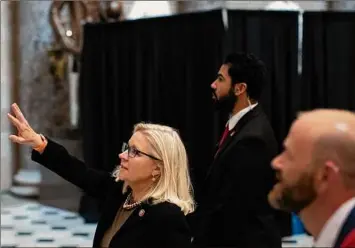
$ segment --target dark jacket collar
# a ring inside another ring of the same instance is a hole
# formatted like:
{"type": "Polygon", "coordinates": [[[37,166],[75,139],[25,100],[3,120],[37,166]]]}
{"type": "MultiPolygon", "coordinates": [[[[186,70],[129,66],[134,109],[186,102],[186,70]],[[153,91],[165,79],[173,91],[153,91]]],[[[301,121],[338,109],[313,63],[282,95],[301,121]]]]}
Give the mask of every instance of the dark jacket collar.
{"type": "MultiPolygon", "coordinates": [[[[131,192],[131,188],[127,188],[127,191],[122,195],[122,189],[123,183],[119,181],[115,192],[116,197],[110,199],[111,203],[108,209],[104,209],[105,213],[104,212],[100,221],[101,224],[99,229],[97,229],[95,234],[94,241],[94,247],[99,246],[102,239],[105,233],[112,224],[120,208],[124,203],[131,192]]],[[[117,235],[121,235],[126,230],[135,225],[144,219],[147,213],[152,205],[152,199],[148,199],[144,201],[134,209],[130,216],[122,226],[117,235]]]]}
{"type": "Polygon", "coordinates": [[[235,135],[242,130],[243,127],[252,119],[256,116],[262,113],[262,109],[259,103],[258,105],[244,115],[237,123],[232,130],[229,131],[229,135],[223,143],[221,147],[217,150],[216,151],[215,159],[220,156],[223,152],[228,146],[233,139],[234,135],[235,135]]]}

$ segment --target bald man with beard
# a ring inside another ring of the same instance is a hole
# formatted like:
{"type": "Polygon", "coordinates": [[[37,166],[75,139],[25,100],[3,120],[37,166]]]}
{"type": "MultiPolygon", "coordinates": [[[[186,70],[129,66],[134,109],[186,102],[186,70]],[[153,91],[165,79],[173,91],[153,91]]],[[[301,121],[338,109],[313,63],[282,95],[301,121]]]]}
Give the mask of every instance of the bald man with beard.
{"type": "Polygon", "coordinates": [[[355,247],[355,114],[346,110],[318,109],[300,114],[293,124],[284,142],[284,151],[272,160],[272,166],[277,172],[278,182],[268,195],[269,202],[274,208],[298,213],[307,230],[315,238],[314,247],[355,247]]]}

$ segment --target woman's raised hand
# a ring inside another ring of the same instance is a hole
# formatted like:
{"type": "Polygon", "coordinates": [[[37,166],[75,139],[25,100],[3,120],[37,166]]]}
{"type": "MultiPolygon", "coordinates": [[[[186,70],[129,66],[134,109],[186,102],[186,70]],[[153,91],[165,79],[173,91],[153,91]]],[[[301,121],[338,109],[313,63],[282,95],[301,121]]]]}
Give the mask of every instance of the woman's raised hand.
{"type": "Polygon", "coordinates": [[[17,135],[10,135],[9,138],[11,141],[16,143],[28,145],[32,147],[33,148],[40,146],[43,142],[41,136],[38,134],[32,129],[23,115],[20,109],[16,103],[15,103],[11,105],[11,109],[15,116],[11,115],[13,114],[8,113],[8,117],[12,123],[17,129],[18,133],[17,135]]]}

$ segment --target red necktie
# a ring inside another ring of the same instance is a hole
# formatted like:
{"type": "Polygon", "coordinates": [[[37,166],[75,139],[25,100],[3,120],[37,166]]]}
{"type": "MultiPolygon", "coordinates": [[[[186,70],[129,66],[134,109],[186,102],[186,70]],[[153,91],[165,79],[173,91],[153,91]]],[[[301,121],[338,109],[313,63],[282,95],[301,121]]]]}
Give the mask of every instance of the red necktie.
{"type": "Polygon", "coordinates": [[[229,129],[228,124],[225,129],[221,139],[219,143],[219,149],[227,137],[229,132],[229,129]]]}

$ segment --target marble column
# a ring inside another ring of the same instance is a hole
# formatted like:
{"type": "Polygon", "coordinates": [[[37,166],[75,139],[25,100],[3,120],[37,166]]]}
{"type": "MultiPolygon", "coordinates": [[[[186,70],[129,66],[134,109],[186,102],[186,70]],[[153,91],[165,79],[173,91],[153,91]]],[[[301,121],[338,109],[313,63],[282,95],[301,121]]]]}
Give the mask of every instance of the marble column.
{"type": "MultiPolygon", "coordinates": [[[[19,105],[31,126],[38,132],[46,133],[49,125],[49,119],[50,115],[49,108],[51,107],[53,96],[53,81],[49,73],[49,59],[46,53],[46,49],[50,44],[52,36],[52,31],[49,24],[48,15],[51,1],[20,1],[19,15],[20,29],[20,54],[21,58],[20,67],[20,96],[19,105]]],[[[32,162],[30,158],[30,153],[28,147],[21,147],[21,163],[23,169],[32,170],[38,169],[37,163],[32,162]]]]}
{"type": "MultiPolygon", "coordinates": [[[[70,115],[69,85],[67,78],[60,81],[55,81],[51,71],[51,64],[49,51],[53,49],[52,44],[54,40],[52,28],[49,21],[49,12],[52,1],[18,1],[19,7],[19,55],[20,59],[19,64],[19,104],[25,116],[32,127],[37,132],[43,134],[63,145],[69,153],[81,159],[82,152],[81,137],[71,130],[70,115]]],[[[29,147],[21,146],[20,156],[21,168],[15,176],[12,183],[18,187],[12,187],[11,191],[19,196],[37,196],[40,203],[57,207],[69,209],[75,211],[78,207],[81,194],[80,190],[54,173],[36,163],[31,160],[31,153],[29,147]]],[[[63,9],[62,16],[67,19],[68,12],[63,9]]]]}
{"type": "Polygon", "coordinates": [[[7,190],[11,187],[12,183],[13,163],[13,146],[9,140],[8,137],[11,132],[11,127],[8,120],[6,115],[9,111],[9,107],[12,101],[12,86],[13,80],[11,76],[12,72],[11,65],[11,37],[10,14],[9,1],[1,1],[1,191],[7,190]]]}

